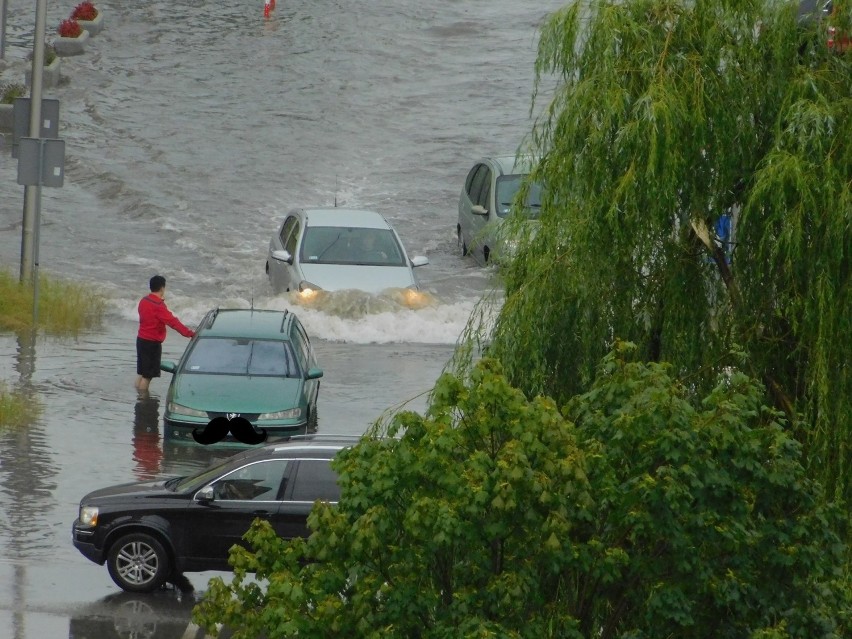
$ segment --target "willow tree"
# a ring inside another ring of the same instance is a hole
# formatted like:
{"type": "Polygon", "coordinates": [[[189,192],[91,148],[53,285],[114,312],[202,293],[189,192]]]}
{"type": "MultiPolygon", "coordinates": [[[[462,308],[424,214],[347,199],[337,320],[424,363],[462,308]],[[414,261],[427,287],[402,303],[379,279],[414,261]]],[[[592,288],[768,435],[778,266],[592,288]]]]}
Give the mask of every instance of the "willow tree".
{"type": "MultiPolygon", "coordinates": [[[[769,401],[786,414],[810,461],[834,496],[851,501],[849,462],[852,440],[849,366],[852,356],[849,250],[852,245],[852,55],[839,55],[827,45],[826,27],[835,18],[801,21],[796,4],[753,0],[621,0],[614,2],[574,2],[548,17],[540,35],[533,105],[540,113],[526,146],[541,159],[530,177],[546,186],[539,226],[506,268],[504,304],[488,334],[490,353],[501,359],[513,384],[532,394],[542,393],[563,401],[588,388],[600,359],[619,337],[639,345],[646,361],[667,361],[699,391],[713,386],[736,368],[764,381],[769,401]],[[728,220],[733,229],[727,238],[716,231],[728,220]]],[[[850,15],[852,7],[840,0],[839,15],[850,15]]]]}

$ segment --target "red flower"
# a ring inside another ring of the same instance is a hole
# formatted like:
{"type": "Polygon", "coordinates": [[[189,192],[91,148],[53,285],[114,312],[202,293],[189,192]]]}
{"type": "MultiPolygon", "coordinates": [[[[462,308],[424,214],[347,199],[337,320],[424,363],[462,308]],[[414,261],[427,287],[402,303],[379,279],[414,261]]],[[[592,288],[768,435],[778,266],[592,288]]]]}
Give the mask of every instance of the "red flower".
{"type": "Polygon", "coordinates": [[[90,21],[94,20],[97,16],[98,12],[93,3],[86,0],[75,7],[70,17],[77,20],[90,21]]]}
{"type": "Polygon", "coordinates": [[[76,38],[80,36],[83,30],[76,19],[70,18],[61,22],[57,31],[60,37],[76,38]]]}

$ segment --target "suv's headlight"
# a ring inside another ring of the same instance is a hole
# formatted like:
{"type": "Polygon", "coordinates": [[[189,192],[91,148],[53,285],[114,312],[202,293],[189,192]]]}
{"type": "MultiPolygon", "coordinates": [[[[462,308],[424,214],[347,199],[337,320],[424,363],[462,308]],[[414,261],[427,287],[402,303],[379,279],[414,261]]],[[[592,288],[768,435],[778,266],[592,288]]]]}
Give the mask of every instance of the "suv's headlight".
{"type": "Polygon", "coordinates": [[[291,409],[267,413],[263,413],[258,416],[259,420],[288,419],[301,417],[302,411],[300,407],[291,409]]]}
{"type": "Polygon", "coordinates": [[[99,511],[98,507],[92,506],[84,506],[80,505],[78,520],[82,525],[95,527],[97,524],[99,511]]]}
{"type": "Polygon", "coordinates": [[[175,414],[198,417],[206,417],[208,416],[207,412],[194,409],[172,402],[168,402],[168,411],[175,414]]]}

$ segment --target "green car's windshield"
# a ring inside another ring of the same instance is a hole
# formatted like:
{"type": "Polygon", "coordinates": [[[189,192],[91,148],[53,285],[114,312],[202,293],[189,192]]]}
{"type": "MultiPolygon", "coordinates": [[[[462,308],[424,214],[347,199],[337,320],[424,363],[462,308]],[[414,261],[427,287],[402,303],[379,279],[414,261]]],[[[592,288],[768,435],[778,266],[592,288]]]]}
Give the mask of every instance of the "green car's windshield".
{"type": "Polygon", "coordinates": [[[199,338],[189,355],[183,368],[182,373],[294,377],[299,377],[299,372],[288,343],[280,341],[211,337],[199,338]]]}
{"type": "MultiPolygon", "coordinates": [[[[497,215],[502,218],[507,217],[511,211],[512,204],[525,176],[526,175],[505,175],[497,178],[495,198],[497,215]]],[[[536,219],[540,213],[541,203],[541,186],[537,183],[531,183],[523,213],[529,219],[536,219]]]]}

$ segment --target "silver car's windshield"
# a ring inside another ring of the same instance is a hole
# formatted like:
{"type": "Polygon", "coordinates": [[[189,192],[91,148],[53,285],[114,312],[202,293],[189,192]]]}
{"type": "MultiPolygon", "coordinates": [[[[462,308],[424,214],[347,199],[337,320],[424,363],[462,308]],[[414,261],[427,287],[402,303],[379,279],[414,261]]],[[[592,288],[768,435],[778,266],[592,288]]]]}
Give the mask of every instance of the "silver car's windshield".
{"type": "Polygon", "coordinates": [[[405,266],[404,254],[393,232],[389,229],[336,227],[317,227],[307,227],[301,246],[300,261],[304,264],[333,264],[387,266],[405,266]]]}
{"type": "Polygon", "coordinates": [[[298,377],[299,372],[288,343],[281,341],[210,337],[198,339],[183,368],[182,373],[298,377]]]}
{"type": "MultiPolygon", "coordinates": [[[[505,175],[497,178],[495,198],[497,215],[500,217],[507,217],[511,211],[512,204],[525,176],[523,175],[505,175]]],[[[527,217],[531,219],[537,218],[540,212],[541,204],[541,189],[540,185],[536,183],[532,183],[529,188],[527,199],[523,213],[527,217]]]]}

